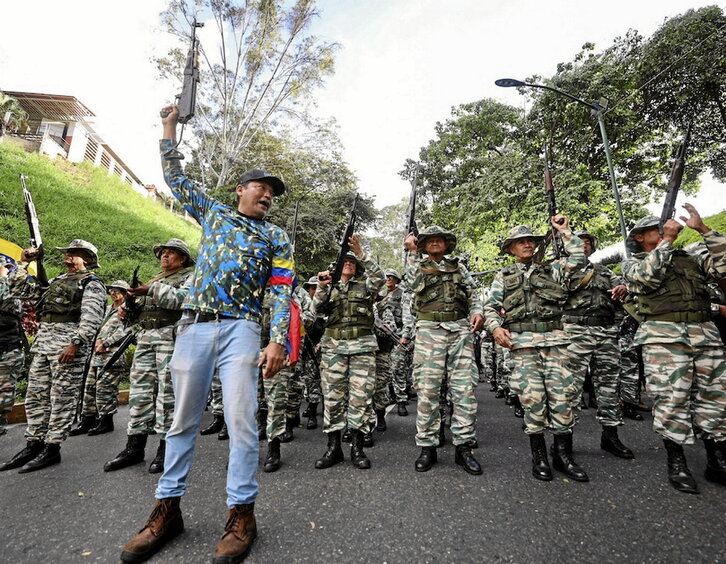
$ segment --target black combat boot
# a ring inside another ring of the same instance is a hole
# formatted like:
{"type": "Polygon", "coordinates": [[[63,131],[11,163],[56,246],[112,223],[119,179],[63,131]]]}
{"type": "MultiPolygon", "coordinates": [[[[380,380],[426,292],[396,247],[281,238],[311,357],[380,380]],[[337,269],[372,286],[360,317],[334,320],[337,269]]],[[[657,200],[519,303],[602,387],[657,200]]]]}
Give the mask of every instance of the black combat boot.
{"type": "Polygon", "coordinates": [[[516,397],[515,395],[510,393],[505,397],[505,405],[510,406],[512,406],[514,403],[514,398],[516,397]]]}
{"type": "Polygon", "coordinates": [[[369,469],[371,466],[371,462],[367,457],[363,449],[363,433],[360,429],[352,431],[351,456],[351,461],[354,466],[359,469],[369,469]]]}
{"type": "Polygon", "coordinates": [[[60,448],[60,444],[52,444],[46,443],[43,449],[39,455],[27,463],[20,469],[18,473],[26,473],[38,470],[57,464],[61,463],[60,448]]]}
{"type": "Polygon", "coordinates": [[[707,465],[704,476],[707,480],[713,482],[726,486],[726,442],[717,442],[712,439],[705,439],[704,442],[707,454],[707,465]]]}
{"type": "Polygon", "coordinates": [[[266,432],[267,420],[268,411],[266,407],[258,410],[257,418],[258,426],[258,440],[260,441],[265,440],[267,436],[266,432]]]}
{"type": "Polygon", "coordinates": [[[43,441],[27,441],[26,447],[19,452],[7,462],[1,465],[0,466],[0,471],[4,471],[19,468],[35,458],[43,451],[45,444],[43,441]]]}
{"type": "Polygon", "coordinates": [[[280,444],[280,438],[273,438],[268,443],[268,451],[264,466],[264,472],[268,473],[278,471],[281,465],[280,444]]]}
{"type": "Polygon", "coordinates": [[[200,435],[208,435],[220,432],[225,423],[224,415],[213,415],[213,419],[209,425],[200,431],[200,435]]]}
{"type": "Polygon", "coordinates": [[[223,441],[229,440],[229,436],[227,424],[225,423],[224,423],[217,436],[218,440],[223,441]]]}
{"type": "Polygon", "coordinates": [[[584,392],[580,395],[579,407],[581,410],[585,410],[589,408],[587,401],[586,401],[584,392]]]}
{"type": "Polygon", "coordinates": [[[288,418],[291,422],[293,428],[298,427],[300,426],[301,420],[300,414],[298,409],[296,413],[292,418],[288,418]]]}
{"type": "Polygon", "coordinates": [[[639,413],[636,405],[624,402],[622,408],[622,412],[624,417],[634,420],[639,421],[643,421],[643,416],[639,413]]]}
{"type": "Polygon", "coordinates": [[[101,416],[99,420],[97,425],[91,429],[88,433],[89,436],[93,436],[103,434],[114,431],[113,414],[101,416]]]}
{"type": "Polygon", "coordinates": [[[306,416],[308,420],[307,419],[306,428],[308,430],[313,430],[318,427],[317,416],[317,403],[311,403],[308,405],[307,412],[308,412],[306,416]]]}
{"type": "Polygon", "coordinates": [[[632,450],[623,445],[618,436],[617,426],[606,426],[602,428],[601,443],[601,449],[602,449],[624,459],[633,459],[634,457],[632,450]]]}
{"type": "Polygon", "coordinates": [[[280,438],[280,442],[285,443],[291,442],[294,438],[294,433],[293,431],[295,426],[293,419],[286,419],[285,424],[285,430],[280,438]]]}
{"type": "Polygon", "coordinates": [[[686,493],[698,494],[699,492],[697,484],[688,467],[682,446],[669,439],[664,438],[663,441],[667,454],[668,478],[671,485],[679,491],[686,493]]]}
{"type": "Polygon", "coordinates": [[[425,472],[430,470],[437,461],[437,454],[436,447],[430,446],[426,446],[421,448],[421,452],[415,463],[415,470],[418,472],[425,472]]]}
{"type": "Polygon", "coordinates": [[[573,440],[572,433],[558,434],[554,435],[553,464],[554,468],[574,480],[582,482],[588,482],[589,478],[585,472],[574,460],[572,453],[572,442],[573,440]]]}
{"type": "Polygon", "coordinates": [[[551,469],[548,461],[544,434],[543,433],[529,435],[532,457],[532,473],[535,478],[544,481],[551,481],[553,478],[551,469]]]}
{"type": "Polygon", "coordinates": [[[328,433],[328,448],[322,457],[316,461],[315,468],[320,469],[325,469],[344,461],[344,455],[341,446],[341,431],[333,431],[328,433]]]}
{"type": "Polygon", "coordinates": [[[302,413],[302,417],[306,418],[310,417],[311,412],[315,409],[316,411],[317,407],[317,404],[308,403],[307,407],[306,408],[302,413]],[[315,408],[313,409],[312,405],[315,405],[315,408]]]}
{"type": "Polygon", "coordinates": [[[455,463],[463,467],[466,472],[473,475],[481,475],[483,472],[479,463],[474,457],[471,446],[468,442],[464,444],[456,445],[455,456],[455,463]]]}
{"type": "Polygon", "coordinates": [[[496,381],[492,380],[491,382],[490,380],[490,386],[489,391],[492,392],[496,392],[497,390],[497,386],[496,381]]]}
{"type": "Polygon", "coordinates": [[[112,460],[105,463],[104,467],[104,471],[108,472],[118,470],[144,461],[144,451],[148,436],[145,434],[138,434],[136,435],[129,435],[125,449],[112,460]]]}
{"type": "Polygon", "coordinates": [[[163,438],[159,443],[155,457],[151,463],[148,469],[149,473],[159,473],[163,472],[164,468],[165,448],[166,443],[163,438]]]}
{"type": "Polygon", "coordinates": [[[384,408],[379,410],[375,410],[377,420],[376,431],[383,432],[387,430],[387,426],[385,418],[386,412],[384,408]]]}
{"type": "Polygon", "coordinates": [[[95,415],[91,416],[83,415],[81,420],[76,427],[69,432],[69,436],[76,436],[86,434],[97,425],[97,419],[95,415]]]}
{"type": "Polygon", "coordinates": [[[495,396],[495,398],[500,399],[501,399],[507,396],[507,394],[504,388],[503,387],[499,387],[496,391],[495,396]]]}
{"type": "Polygon", "coordinates": [[[362,435],[362,446],[365,448],[370,448],[374,446],[374,441],[372,433],[372,431],[361,431],[362,435]]]}
{"type": "Polygon", "coordinates": [[[347,443],[351,443],[352,439],[352,434],[351,432],[346,425],[342,435],[342,442],[347,443]]]}
{"type": "Polygon", "coordinates": [[[516,395],[514,395],[513,398],[514,416],[518,418],[523,418],[524,416],[524,410],[519,397],[516,395]]]}
{"type": "Polygon", "coordinates": [[[408,411],[405,402],[398,402],[397,407],[397,412],[398,416],[408,416],[408,411]]]}

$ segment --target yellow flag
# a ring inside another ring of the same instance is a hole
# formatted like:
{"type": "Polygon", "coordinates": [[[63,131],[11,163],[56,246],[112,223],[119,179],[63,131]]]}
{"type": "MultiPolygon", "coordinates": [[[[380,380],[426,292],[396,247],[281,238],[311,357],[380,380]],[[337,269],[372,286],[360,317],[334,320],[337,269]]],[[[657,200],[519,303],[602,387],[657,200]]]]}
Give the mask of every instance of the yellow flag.
{"type": "MultiPolygon", "coordinates": [[[[15,264],[20,260],[22,249],[21,247],[7,240],[0,238],[0,261],[6,263],[15,264]]],[[[31,262],[27,269],[30,274],[36,275],[36,266],[35,262],[31,262]]]]}

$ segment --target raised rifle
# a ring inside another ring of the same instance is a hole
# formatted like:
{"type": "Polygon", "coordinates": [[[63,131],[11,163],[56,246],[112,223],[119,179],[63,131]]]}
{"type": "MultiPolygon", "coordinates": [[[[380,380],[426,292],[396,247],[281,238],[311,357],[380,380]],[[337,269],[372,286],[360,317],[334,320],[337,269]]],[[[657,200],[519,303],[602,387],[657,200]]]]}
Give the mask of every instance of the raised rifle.
{"type": "Polygon", "coordinates": [[[350,252],[349,241],[350,237],[354,234],[356,222],[356,209],[359,199],[359,195],[356,194],[353,204],[350,217],[345,231],[342,238],[338,255],[334,264],[334,268],[330,274],[331,278],[331,291],[329,297],[332,293],[332,289],[337,283],[341,277],[346,255],[350,252]]]}
{"type": "MultiPolygon", "coordinates": [[[[547,204],[548,214],[548,219],[557,215],[557,209],[555,197],[555,191],[553,183],[551,171],[549,167],[549,160],[546,142],[544,145],[544,193],[547,204]]],[[[533,262],[541,262],[545,252],[550,242],[554,242],[554,249],[555,257],[559,259],[564,253],[564,246],[557,230],[552,226],[544,240],[542,240],[535,251],[533,258],[533,262]]]]}
{"type": "Polygon", "coordinates": [[[294,254],[296,242],[296,237],[298,221],[298,216],[300,201],[298,200],[295,205],[294,215],[290,240],[290,245],[294,254]]]}
{"type": "MultiPolygon", "coordinates": [[[[415,217],[416,211],[416,202],[417,196],[416,192],[417,188],[419,167],[417,166],[414,172],[414,176],[411,182],[411,191],[406,216],[406,224],[404,228],[404,239],[411,233],[418,238],[418,230],[415,217]]],[[[404,259],[404,273],[408,263],[409,250],[405,248],[404,259]]]]}
{"type": "Polygon", "coordinates": [[[42,239],[39,226],[39,221],[38,217],[31,194],[27,188],[26,183],[27,176],[20,174],[19,176],[25,202],[24,207],[30,233],[30,242],[31,246],[38,249],[38,253],[36,259],[36,277],[38,281],[43,289],[47,288],[49,284],[43,261],[44,257],[44,252],[42,239]]]}
{"type": "MultiPolygon", "coordinates": [[[[140,314],[140,307],[137,302],[136,296],[128,295],[127,296],[123,307],[126,309],[126,316],[124,320],[124,326],[127,327],[134,325],[140,314]]],[[[140,284],[138,273],[141,265],[137,265],[133,272],[130,288],[137,288],[140,284]]]]}
{"type": "Polygon", "coordinates": [[[676,201],[683,177],[685,165],[685,160],[687,148],[690,141],[692,126],[692,122],[688,127],[684,139],[679,148],[671,171],[659,224],[659,230],[662,235],[663,227],[666,221],[674,217],[675,213],[676,201]]]}

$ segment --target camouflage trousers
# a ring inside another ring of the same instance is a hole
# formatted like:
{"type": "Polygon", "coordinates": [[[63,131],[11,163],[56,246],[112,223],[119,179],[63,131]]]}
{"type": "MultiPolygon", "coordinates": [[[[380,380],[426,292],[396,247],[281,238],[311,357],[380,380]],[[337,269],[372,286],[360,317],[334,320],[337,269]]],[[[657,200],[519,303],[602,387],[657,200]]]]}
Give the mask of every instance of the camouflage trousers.
{"type": "Polygon", "coordinates": [[[413,351],[406,351],[397,345],[391,352],[391,366],[390,370],[391,374],[391,380],[395,396],[396,403],[408,403],[408,396],[406,392],[407,387],[411,384],[411,368],[413,361],[413,351]]]}
{"type": "Polygon", "coordinates": [[[494,352],[495,350],[496,372],[496,380],[498,389],[506,390],[510,389],[510,382],[512,371],[512,363],[510,350],[495,343],[494,352]]]}
{"type": "Polygon", "coordinates": [[[66,439],[71,427],[77,406],[87,350],[81,346],[73,363],[63,364],[59,363],[57,354],[48,355],[35,352],[29,371],[25,406],[27,421],[25,436],[27,441],[44,441],[51,444],[60,444],[66,439]]]}
{"type": "Polygon", "coordinates": [[[496,373],[494,364],[495,360],[494,355],[494,344],[490,339],[482,338],[480,343],[482,372],[480,381],[488,381],[492,383],[496,383],[496,373]]]}
{"type": "Polygon", "coordinates": [[[679,444],[694,444],[694,436],[700,439],[726,440],[726,354],[723,347],[693,347],[678,343],[666,344],[643,344],[644,367],[649,393],[654,396],[653,411],[653,428],[656,433],[679,444]]]}
{"type": "Polygon", "coordinates": [[[110,415],[117,413],[118,401],[118,391],[119,383],[124,374],[123,366],[115,365],[103,373],[99,380],[98,373],[102,371],[102,367],[91,367],[87,376],[84,391],[82,415],[90,417],[110,415]]]}
{"type": "Polygon", "coordinates": [[[336,354],[334,349],[323,349],[321,364],[321,381],[324,400],[324,432],[328,433],[334,431],[343,430],[347,423],[349,429],[366,431],[365,426],[369,413],[375,386],[375,351],[352,354],[336,354]]]}
{"type": "Polygon", "coordinates": [[[540,434],[549,428],[554,434],[566,434],[574,425],[574,420],[571,401],[575,388],[571,373],[566,369],[567,357],[566,344],[546,347],[525,347],[512,350],[511,355],[512,374],[510,380],[511,391],[518,395],[525,412],[524,419],[526,434],[540,434]]]}
{"type": "Polygon", "coordinates": [[[571,401],[573,413],[576,423],[579,417],[581,397],[586,376],[589,368],[597,403],[597,420],[603,426],[615,426],[623,424],[619,395],[620,353],[616,334],[606,337],[602,331],[591,331],[589,327],[575,324],[565,324],[565,330],[569,339],[567,367],[571,374],[574,386],[571,401]]]}
{"type": "Polygon", "coordinates": [[[153,429],[164,439],[171,426],[175,402],[169,365],[174,349],[171,326],[162,328],[143,330],[137,336],[137,346],[134,356],[130,376],[129,409],[129,420],[127,432],[130,435],[147,434],[153,429]]]}
{"type": "Polygon", "coordinates": [[[288,381],[294,373],[294,368],[285,367],[270,378],[264,379],[260,369],[259,379],[262,383],[264,391],[264,398],[267,410],[266,431],[268,441],[272,439],[281,437],[285,430],[288,390],[288,381]]]}
{"type": "Polygon", "coordinates": [[[375,355],[375,385],[372,403],[373,411],[385,409],[389,403],[388,387],[391,380],[391,353],[378,351],[375,355]]]}
{"type": "Polygon", "coordinates": [[[302,362],[298,362],[294,367],[288,369],[287,391],[286,406],[286,417],[291,420],[300,414],[300,408],[305,390],[305,385],[303,377],[303,369],[302,362]]]}
{"type": "Polygon", "coordinates": [[[640,403],[640,378],[638,349],[633,342],[634,334],[627,334],[619,336],[618,342],[620,351],[620,397],[622,401],[631,404],[636,405],[640,403]]]}
{"type": "Polygon", "coordinates": [[[212,378],[210,390],[211,390],[211,404],[212,412],[213,416],[224,417],[224,409],[222,391],[222,384],[217,370],[216,369],[212,378]]]}
{"type": "Polygon", "coordinates": [[[320,368],[320,354],[311,355],[304,352],[302,363],[302,375],[305,391],[305,398],[310,403],[320,404],[323,400],[321,385],[320,368]]]}
{"type": "Polygon", "coordinates": [[[413,371],[414,387],[417,393],[416,444],[421,447],[428,446],[438,446],[442,412],[440,406],[446,401],[442,394],[443,381],[448,377],[448,393],[452,402],[451,429],[454,445],[464,444],[475,441],[475,433],[477,402],[474,393],[474,378],[478,371],[474,359],[473,340],[466,319],[458,322],[448,322],[444,324],[426,321],[418,321],[417,328],[413,371]]]}
{"type": "Polygon", "coordinates": [[[18,348],[0,353],[0,434],[4,434],[8,414],[9,414],[13,407],[15,399],[15,391],[17,379],[20,374],[24,364],[25,357],[23,347],[18,348]]]}

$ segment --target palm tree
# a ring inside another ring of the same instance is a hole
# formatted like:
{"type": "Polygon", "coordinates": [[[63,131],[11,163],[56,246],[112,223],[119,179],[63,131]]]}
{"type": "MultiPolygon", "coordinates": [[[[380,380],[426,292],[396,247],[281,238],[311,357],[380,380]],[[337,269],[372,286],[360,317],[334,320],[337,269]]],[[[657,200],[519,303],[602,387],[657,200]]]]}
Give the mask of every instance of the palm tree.
{"type": "Polygon", "coordinates": [[[15,128],[21,125],[22,122],[26,120],[28,116],[27,114],[18,101],[18,100],[0,91],[0,139],[2,139],[7,128],[15,128]]]}

